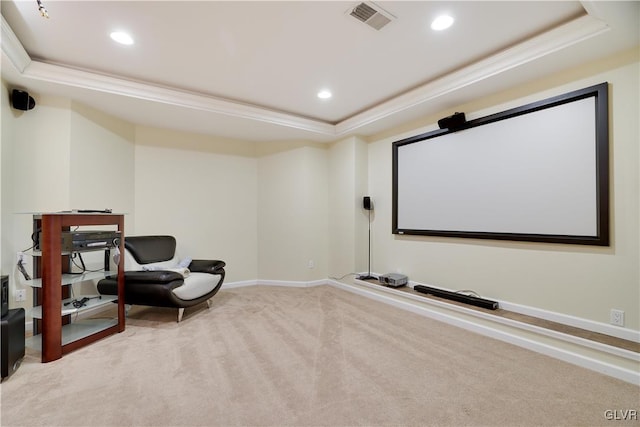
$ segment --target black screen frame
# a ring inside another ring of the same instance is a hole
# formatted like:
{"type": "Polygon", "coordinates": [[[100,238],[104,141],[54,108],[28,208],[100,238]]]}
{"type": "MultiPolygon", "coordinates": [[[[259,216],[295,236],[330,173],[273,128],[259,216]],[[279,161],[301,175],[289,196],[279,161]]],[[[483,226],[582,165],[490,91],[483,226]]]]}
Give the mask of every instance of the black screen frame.
{"type": "Polygon", "coordinates": [[[398,235],[415,235],[518,241],[585,245],[610,246],[610,206],[609,183],[609,116],[608,83],[604,82],[599,84],[514,108],[469,121],[455,129],[440,129],[400,140],[392,144],[393,179],[392,186],[392,233],[398,235]],[[439,137],[462,130],[466,130],[561,105],[591,97],[595,97],[595,166],[596,180],[595,184],[596,202],[595,210],[597,226],[596,234],[591,236],[562,234],[507,233],[464,230],[407,229],[398,227],[398,150],[403,146],[439,137]]]}

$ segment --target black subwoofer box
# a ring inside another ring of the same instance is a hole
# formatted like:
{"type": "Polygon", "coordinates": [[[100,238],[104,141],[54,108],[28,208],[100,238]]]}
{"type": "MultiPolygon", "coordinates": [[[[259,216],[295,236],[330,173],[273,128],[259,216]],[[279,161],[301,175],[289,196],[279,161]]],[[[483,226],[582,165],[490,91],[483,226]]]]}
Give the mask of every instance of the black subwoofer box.
{"type": "Polygon", "coordinates": [[[0,291],[1,313],[0,317],[4,317],[8,312],[9,295],[9,291],[8,287],[9,283],[8,276],[4,275],[0,277],[0,291]]]}
{"type": "Polygon", "coordinates": [[[0,362],[1,368],[1,377],[3,379],[13,374],[18,368],[25,354],[25,310],[22,308],[8,310],[7,314],[1,318],[1,335],[0,339],[1,343],[0,350],[1,358],[0,362]]]}

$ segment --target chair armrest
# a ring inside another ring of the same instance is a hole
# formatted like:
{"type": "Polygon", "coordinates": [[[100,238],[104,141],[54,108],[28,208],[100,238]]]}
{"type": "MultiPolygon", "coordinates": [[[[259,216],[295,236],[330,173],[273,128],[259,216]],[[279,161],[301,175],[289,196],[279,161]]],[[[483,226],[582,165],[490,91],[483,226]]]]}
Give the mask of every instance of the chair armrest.
{"type": "Polygon", "coordinates": [[[216,260],[193,260],[187,268],[192,272],[200,272],[221,275],[219,274],[224,274],[224,268],[226,264],[224,261],[216,260]]]}
{"type": "Polygon", "coordinates": [[[167,283],[178,280],[183,280],[183,277],[180,273],[172,271],[156,270],[152,270],[148,271],[125,271],[124,276],[126,284],[149,283],[158,283],[160,284],[167,283]]]}

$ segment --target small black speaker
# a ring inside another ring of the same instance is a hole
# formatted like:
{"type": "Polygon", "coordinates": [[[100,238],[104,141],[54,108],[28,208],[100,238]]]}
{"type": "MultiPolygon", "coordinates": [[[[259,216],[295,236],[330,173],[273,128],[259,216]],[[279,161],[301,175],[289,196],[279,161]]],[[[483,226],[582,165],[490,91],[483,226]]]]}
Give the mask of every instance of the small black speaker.
{"type": "Polygon", "coordinates": [[[465,113],[457,112],[452,115],[438,120],[438,125],[441,130],[446,128],[452,130],[460,127],[466,123],[465,113]]]}
{"type": "Polygon", "coordinates": [[[371,198],[368,196],[364,196],[363,199],[363,208],[366,210],[373,210],[373,204],[371,198]]]}
{"type": "Polygon", "coordinates": [[[0,277],[0,291],[1,313],[1,317],[4,317],[8,313],[9,297],[9,291],[8,287],[9,283],[8,275],[4,275],[0,277]]]}
{"type": "Polygon", "coordinates": [[[1,376],[3,379],[13,374],[18,368],[25,354],[25,312],[24,308],[10,309],[5,317],[4,315],[1,320],[0,337],[0,366],[1,376]]]}
{"type": "Polygon", "coordinates": [[[13,108],[25,111],[33,109],[35,106],[35,102],[34,98],[29,95],[28,92],[15,89],[13,89],[11,99],[13,108]]]}

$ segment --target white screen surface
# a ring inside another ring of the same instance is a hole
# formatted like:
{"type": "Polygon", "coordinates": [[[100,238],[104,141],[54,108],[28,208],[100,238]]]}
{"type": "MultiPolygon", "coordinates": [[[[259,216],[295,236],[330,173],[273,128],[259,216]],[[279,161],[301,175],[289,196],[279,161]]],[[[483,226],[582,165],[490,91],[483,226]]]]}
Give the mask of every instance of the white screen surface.
{"type": "Polygon", "coordinates": [[[428,231],[460,233],[484,233],[563,236],[582,236],[597,237],[599,232],[598,155],[596,97],[590,96],[479,125],[395,146],[394,171],[394,232],[401,234],[432,234],[428,231]]]}

